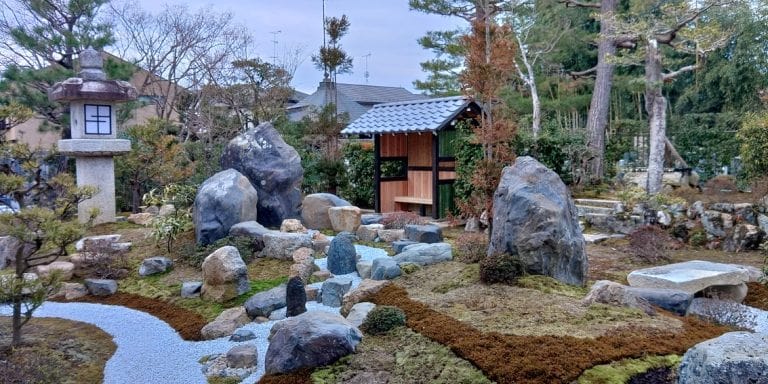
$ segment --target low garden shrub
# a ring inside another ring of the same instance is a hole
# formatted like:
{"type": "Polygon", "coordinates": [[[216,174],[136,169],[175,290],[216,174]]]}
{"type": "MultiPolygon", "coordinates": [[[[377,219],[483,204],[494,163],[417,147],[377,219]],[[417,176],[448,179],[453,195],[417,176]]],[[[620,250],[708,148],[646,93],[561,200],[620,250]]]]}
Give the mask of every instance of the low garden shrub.
{"type": "Polygon", "coordinates": [[[458,236],[455,242],[456,255],[456,259],[465,263],[478,263],[486,256],[489,242],[488,236],[484,233],[470,232],[465,232],[458,236]]]}
{"type": "Polygon", "coordinates": [[[386,333],[395,328],[401,326],[405,326],[406,322],[406,317],[404,311],[398,308],[391,306],[377,306],[372,310],[371,310],[360,328],[363,332],[374,335],[382,334],[386,333]]]}
{"type": "Polygon", "coordinates": [[[427,223],[427,221],[417,214],[412,212],[399,211],[390,213],[384,215],[381,222],[385,227],[387,229],[404,229],[406,225],[414,224],[419,225],[423,225],[427,223]]]}
{"type": "Polygon", "coordinates": [[[499,254],[489,255],[480,261],[480,281],[486,284],[500,283],[509,284],[515,283],[517,279],[524,275],[525,271],[523,265],[515,256],[508,253],[497,253],[499,254]]]}
{"type": "Polygon", "coordinates": [[[675,240],[670,237],[666,232],[657,226],[648,225],[639,228],[632,232],[629,236],[630,253],[635,257],[640,260],[647,263],[656,263],[671,260],[666,251],[670,248],[671,243],[675,240]]]}

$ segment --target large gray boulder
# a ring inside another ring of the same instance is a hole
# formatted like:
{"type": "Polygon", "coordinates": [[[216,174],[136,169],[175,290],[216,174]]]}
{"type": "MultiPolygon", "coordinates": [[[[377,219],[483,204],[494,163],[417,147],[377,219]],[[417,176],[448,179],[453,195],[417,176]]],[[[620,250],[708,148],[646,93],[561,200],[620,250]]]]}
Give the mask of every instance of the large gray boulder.
{"type": "Polygon", "coordinates": [[[245,302],[244,306],[248,315],[252,318],[261,317],[269,317],[272,311],[285,307],[287,303],[286,290],[286,285],[283,284],[269,290],[257,293],[252,296],[245,302]]]}
{"type": "Polygon", "coordinates": [[[230,246],[226,246],[218,249],[206,257],[202,264],[203,280],[203,285],[201,291],[202,298],[218,302],[224,302],[234,298],[248,291],[250,287],[247,272],[247,267],[241,257],[237,248],[230,246]]]}
{"type": "Polygon", "coordinates": [[[717,338],[702,342],[689,349],[684,355],[679,369],[678,384],[711,384],[734,383],[768,383],[768,335],[759,333],[741,332],[728,332],[717,338]]]}
{"type": "Polygon", "coordinates": [[[488,250],[488,257],[493,257],[498,254],[509,253],[519,260],[527,273],[550,276],[564,283],[583,286],[586,281],[588,264],[583,236],[579,226],[576,208],[568,190],[558,175],[531,157],[525,156],[517,158],[513,166],[505,167],[498,187],[494,195],[493,208],[493,231],[488,250]]]}
{"type": "Polygon", "coordinates": [[[318,193],[306,195],[302,203],[301,214],[302,221],[307,228],[320,230],[321,229],[332,229],[331,221],[329,216],[328,209],[332,207],[351,206],[351,204],[335,195],[328,193],[318,193]]]}
{"type": "Polygon", "coordinates": [[[266,227],[278,227],[286,218],[299,218],[300,214],[301,196],[300,187],[303,176],[303,171],[300,157],[294,148],[285,143],[281,136],[270,123],[264,123],[239,135],[230,141],[223,151],[221,159],[221,165],[223,169],[232,168],[240,172],[247,177],[258,192],[258,207],[259,213],[257,221],[266,227]]]}
{"type": "Polygon", "coordinates": [[[354,352],[357,345],[362,340],[362,333],[348,321],[339,315],[321,311],[309,311],[298,316],[292,317],[277,323],[272,327],[269,339],[270,343],[266,355],[266,374],[276,374],[293,372],[303,368],[312,368],[330,364],[345,356],[354,352]]]}
{"type": "Polygon", "coordinates": [[[354,235],[342,232],[331,241],[327,254],[327,266],[329,271],[336,275],[348,274],[356,271],[357,255],[353,242],[354,235]]]}
{"type": "Polygon", "coordinates": [[[194,203],[193,218],[197,243],[201,245],[207,245],[227,236],[232,226],[241,222],[257,219],[257,204],[259,200],[259,195],[246,177],[235,169],[227,169],[216,174],[205,181],[198,190],[194,203]]]}
{"type": "Polygon", "coordinates": [[[393,258],[398,264],[407,263],[415,263],[422,266],[434,264],[441,262],[452,260],[452,249],[450,244],[446,243],[416,243],[405,247],[402,252],[394,256],[393,258]]]}

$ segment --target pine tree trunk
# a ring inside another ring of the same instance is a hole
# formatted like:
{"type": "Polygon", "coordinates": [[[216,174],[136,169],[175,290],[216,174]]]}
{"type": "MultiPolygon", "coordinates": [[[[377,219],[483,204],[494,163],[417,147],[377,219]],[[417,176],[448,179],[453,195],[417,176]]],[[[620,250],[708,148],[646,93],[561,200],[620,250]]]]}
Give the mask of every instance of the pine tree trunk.
{"type": "MultiPolygon", "coordinates": [[[[18,347],[21,343],[21,330],[23,325],[21,319],[22,313],[22,294],[23,294],[21,286],[19,284],[18,291],[14,290],[12,293],[12,338],[11,347],[18,347]]],[[[26,244],[18,240],[18,245],[15,256],[15,273],[13,278],[23,280],[24,273],[27,268],[26,266],[25,253],[26,244]]]]}
{"type": "Polygon", "coordinates": [[[647,172],[648,176],[646,188],[647,193],[652,195],[661,192],[664,161],[666,119],[666,100],[662,93],[663,82],[661,56],[656,39],[649,39],[648,42],[645,63],[645,79],[646,83],[645,100],[646,111],[648,115],[650,136],[649,141],[649,151],[647,172]]]}
{"type": "Polygon", "coordinates": [[[616,0],[601,0],[600,19],[601,30],[598,45],[598,60],[595,83],[589,110],[586,127],[588,137],[587,146],[591,157],[587,164],[588,180],[593,183],[601,182],[604,174],[604,162],[605,132],[608,120],[614,66],[609,59],[616,54],[616,48],[614,40],[615,30],[613,18],[616,8],[616,0]]]}
{"type": "Polygon", "coordinates": [[[14,295],[13,301],[12,328],[12,340],[11,347],[13,348],[18,347],[21,343],[21,330],[22,326],[21,317],[21,306],[22,304],[20,295],[14,295]]]}

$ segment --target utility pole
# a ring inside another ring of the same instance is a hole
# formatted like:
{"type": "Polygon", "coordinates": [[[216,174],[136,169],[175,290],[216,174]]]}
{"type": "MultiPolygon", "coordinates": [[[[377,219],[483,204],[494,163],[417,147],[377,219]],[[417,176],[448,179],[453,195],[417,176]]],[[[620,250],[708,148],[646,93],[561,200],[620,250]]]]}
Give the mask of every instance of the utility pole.
{"type": "Polygon", "coordinates": [[[370,75],[368,69],[368,60],[371,56],[371,55],[370,51],[368,54],[364,55],[363,56],[365,60],[365,68],[364,75],[365,83],[368,84],[368,80],[370,75]]]}
{"type": "Polygon", "coordinates": [[[278,31],[273,31],[269,33],[273,35],[272,44],[273,42],[273,55],[272,57],[273,61],[273,65],[276,66],[277,56],[277,48],[278,44],[277,35],[281,33],[281,30],[276,30],[278,31]]]}

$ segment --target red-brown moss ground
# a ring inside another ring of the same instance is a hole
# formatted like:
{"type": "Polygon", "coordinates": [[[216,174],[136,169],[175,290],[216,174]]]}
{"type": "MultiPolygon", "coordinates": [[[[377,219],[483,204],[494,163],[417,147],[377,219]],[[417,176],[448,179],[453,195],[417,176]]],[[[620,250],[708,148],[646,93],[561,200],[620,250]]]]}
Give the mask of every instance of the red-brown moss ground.
{"type": "Polygon", "coordinates": [[[141,311],[146,312],[164,321],[177,331],[184,340],[193,341],[197,341],[201,340],[200,329],[207,324],[206,320],[200,315],[196,313],[161,300],[152,299],[137,295],[124,293],[118,293],[113,295],[104,297],[86,296],[75,301],[81,302],[98,303],[103,304],[118,305],[141,311]]]}
{"type": "Polygon", "coordinates": [[[258,384],[311,384],[312,382],[310,376],[314,370],[311,369],[304,369],[290,374],[272,375],[265,375],[259,380],[258,384]]]}
{"type": "Polygon", "coordinates": [[[483,371],[490,379],[500,383],[569,383],[574,380],[585,370],[593,366],[624,358],[640,357],[647,354],[659,355],[670,354],[681,354],[696,343],[718,336],[729,329],[688,318],[681,319],[684,323],[683,332],[675,333],[645,329],[621,329],[611,334],[593,339],[556,336],[527,336],[503,335],[495,332],[483,333],[448,316],[436,312],[423,304],[410,299],[404,289],[389,285],[371,298],[377,304],[398,306],[406,312],[410,328],[448,347],[459,356],[470,361],[483,371]]]}
{"type": "Polygon", "coordinates": [[[744,304],[750,306],[760,309],[764,310],[768,310],[768,287],[761,283],[757,282],[747,283],[748,287],[748,294],[744,301],[744,304]]]}

